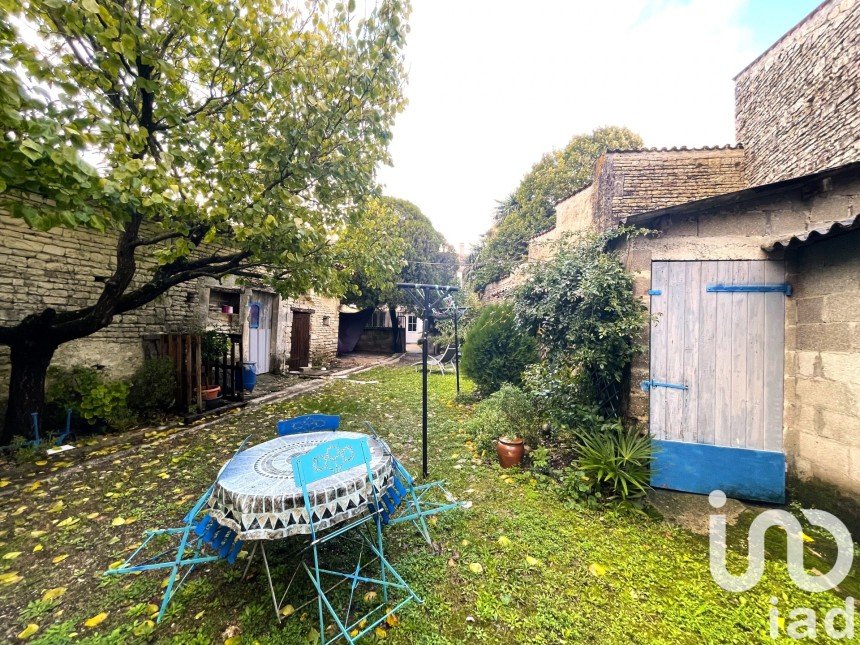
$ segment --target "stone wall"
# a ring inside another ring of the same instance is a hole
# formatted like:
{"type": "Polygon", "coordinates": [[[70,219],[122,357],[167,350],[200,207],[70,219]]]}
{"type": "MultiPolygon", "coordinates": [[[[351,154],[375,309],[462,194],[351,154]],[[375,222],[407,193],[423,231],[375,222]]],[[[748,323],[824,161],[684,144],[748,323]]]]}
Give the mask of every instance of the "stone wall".
{"type": "Polygon", "coordinates": [[[579,232],[593,227],[594,223],[593,215],[596,186],[591,184],[563,200],[556,205],[555,220],[555,226],[548,231],[533,238],[529,243],[528,260],[534,262],[549,258],[553,253],[553,245],[565,234],[579,232]]]}
{"type": "Polygon", "coordinates": [[[512,274],[498,281],[488,284],[485,288],[481,296],[481,300],[488,303],[501,301],[508,297],[516,287],[523,283],[524,277],[523,266],[516,269],[512,274]]]}
{"type": "Polygon", "coordinates": [[[744,171],[744,149],[727,146],[696,149],[672,149],[608,152],[598,160],[595,170],[596,193],[595,198],[595,218],[601,228],[617,224],[621,218],[634,214],[680,204],[742,189],[747,186],[744,171]]]}
{"type": "Polygon", "coordinates": [[[786,422],[786,450],[792,472],[802,481],[816,480],[834,485],[846,494],[860,500],[860,230],[787,253],[789,279],[795,289],[787,321],[787,335],[786,422]]]}
{"type": "Polygon", "coordinates": [[[860,0],[831,0],[821,6],[739,74],[736,78],[736,138],[746,148],[748,180],[754,185],[800,176],[860,159],[860,22],[860,0]]]}
{"type": "MultiPolygon", "coordinates": [[[[46,307],[64,310],[95,304],[103,285],[96,278],[109,275],[114,271],[116,235],[58,228],[46,233],[32,230],[21,220],[0,213],[0,233],[3,243],[0,249],[0,324],[13,324],[46,307]]],[[[198,288],[195,281],[175,287],[146,306],[115,318],[112,324],[89,337],[62,345],[55,355],[54,364],[104,365],[113,377],[127,377],[143,358],[141,336],[168,331],[183,331],[197,315],[198,288]]],[[[0,346],[0,399],[6,399],[10,366],[8,348],[0,346]]],[[[155,263],[142,260],[138,284],[155,263]]]]}
{"type": "MultiPolygon", "coordinates": [[[[0,233],[3,243],[0,253],[0,324],[12,324],[46,307],[64,310],[95,304],[103,284],[95,279],[110,275],[114,269],[116,236],[89,231],[58,228],[48,233],[32,230],[22,221],[0,213],[0,233]]],[[[247,305],[251,289],[228,277],[220,283],[209,278],[178,285],[142,308],[116,317],[108,327],[88,337],[63,344],[53,357],[56,365],[101,365],[114,378],[128,378],[144,358],[142,337],[153,334],[194,330],[203,328],[239,333],[247,326],[247,305]],[[237,305],[232,316],[209,310],[213,291],[236,294],[237,305]]],[[[273,351],[276,358],[272,368],[281,369],[289,354],[292,306],[314,311],[311,321],[311,356],[323,352],[336,354],[339,300],[313,295],[291,300],[283,300],[275,295],[276,318],[273,336],[277,338],[273,351]]],[[[10,368],[8,348],[0,346],[0,402],[7,397],[10,368]]],[[[142,257],[136,284],[143,282],[155,266],[155,261],[142,257]]]]}

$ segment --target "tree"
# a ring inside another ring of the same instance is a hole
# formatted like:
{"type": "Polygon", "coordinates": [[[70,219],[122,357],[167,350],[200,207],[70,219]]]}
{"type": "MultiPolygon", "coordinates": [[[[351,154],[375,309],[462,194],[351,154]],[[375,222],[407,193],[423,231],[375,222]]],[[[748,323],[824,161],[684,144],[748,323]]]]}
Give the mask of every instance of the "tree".
{"type": "Polygon", "coordinates": [[[402,267],[395,279],[380,287],[368,284],[363,276],[357,276],[356,283],[359,294],[353,303],[362,307],[375,307],[383,303],[388,305],[392,326],[392,351],[396,351],[398,332],[397,308],[401,306],[413,308],[413,301],[403,291],[395,287],[396,282],[440,284],[455,284],[457,279],[458,258],[453,249],[416,205],[406,200],[386,197],[376,202],[375,208],[383,212],[379,216],[387,221],[390,228],[400,240],[400,248],[402,252],[402,267]]]}
{"type": "Polygon", "coordinates": [[[527,256],[529,239],[554,226],[555,204],[585,186],[591,180],[594,163],[606,150],[639,148],[643,145],[641,137],[626,128],[607,127],[594,130],[591,134],[575,135],[562,150],[555,150],[543,156],[525,177],[513,193],[500,202],[494,214],[494,225],[471,255],[470,262],[474,267],[469,276],[469,281],[480,292],[490,283],[508,275],[527,256]]]}
{"type": "Polygon", "coordinates": [[[379,258],[357,252],[348,229],[360,228],[361,203],[374,188],[375,165],[386,159],[392,119],[402,107],[402,56],[408,8],[402,0],[381,0],[361,18],[353,15],[354,4],[309,3],[307,9],[241,0],[110,1],[0,0],[0,122],[6,135],[0,142],[0,188],[6,209],[32,227],[48,231],[59,226],[109,232],[117,237],[113,259],[107,257],[102,291],[94,303],[62,311],[49,308],[30,313],[16,324],[0,327],[0,343],[10,347],[12,366],[9,404],[1,442],[28,431],[29,413],[42,407],[46,368],[59,345],[97,332],[118,315],[139,308],[177,284],[205,276],[263,277],[286,296],[314,289],[335,294],[345,292],[357,262],[371,284],[389,279],[379,258]],[[142,271],[141,260],[156,259],[156,269],[142,271]],[[20,32],[37,29],[38,39],[20,32]]]}

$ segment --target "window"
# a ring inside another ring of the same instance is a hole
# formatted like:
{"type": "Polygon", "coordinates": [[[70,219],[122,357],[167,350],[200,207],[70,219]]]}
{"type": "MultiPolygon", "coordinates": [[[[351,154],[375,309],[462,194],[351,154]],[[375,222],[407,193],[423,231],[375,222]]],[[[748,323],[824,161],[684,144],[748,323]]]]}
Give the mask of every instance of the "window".
{"type": "Polygon", "coordinates": [[[372,317],[371,326],[374,327],[388,327],[388,316],[387,312],[379,310],[375,310],[372,317]]]}
{"type": "Polygon", "coordinates": [[[407,315],[407,323],[406,328],[408,332],[417,332],[417,316],[413,314],[407,315]]]}
{"type": "Polygon", "coordinates": [[[249,306],[249,329],[258,329],[260,326],[260,303],[256,302],[252,302],[249,306]]]}

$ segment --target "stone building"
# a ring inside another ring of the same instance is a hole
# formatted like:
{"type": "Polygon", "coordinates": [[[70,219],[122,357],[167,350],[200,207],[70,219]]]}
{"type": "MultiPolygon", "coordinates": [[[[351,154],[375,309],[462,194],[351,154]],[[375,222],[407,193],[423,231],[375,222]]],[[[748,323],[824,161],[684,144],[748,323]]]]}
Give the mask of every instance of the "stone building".
{"type": "MultiPolygon", "coordinates": [[[[228,278],[219,283],[212,279],[202,278],[175,287],[144,307],[116,317],[110,325],[91,336],[61,345],[53,358],[56,365],[102,365],[112,377],[128,377],[144,359],[144,337],[167,332],[185,332],[211,329],[242,334],[246,360],[255,360],[262,372],[285,370],[290,363],[294,337],[293,322],[304,318],[301,332],[308,337],[302,339],[309,350],[292,361],[295,368],[313,357],[335,356],[340,301],[311,294],[295,299],[284,299],[265,286],[241,286],[228,278]],[[260,316],[253,324],[248,320],[252,304],[261,305],[260,316]]],[[[57,228],[48,233],[32,230],[21,220],[0,213],[0,303],[0,324],[11,324],[48,306],[60,310],[93,304],[101,291],[100,279],[112,271],[115,236],[84,230],[57,228]]],[[[6,399],[10,367],[8,347],[0,347],[0,401],[6,399]]],[[[154,261],[141,257],[139,275],[144,276],[154,261]]]]}
{"type": "MultiPolygon", "coordinates": [[[[677,462],[666,461],[666,487],[697,491],[715,483],[705,470],[743,470],[720,485],[755,498],[759,470],[786,470],[800,499],[811,491],[828,490],[827,501],[848,517],[860,518],[856,501],[860,494],[860,89],[860,0],[827,0],[736,77],[736,146],[609,151],[596,162],[593,182],[556,205],[556,226],[529,241],[528,262],[546,261],[563,235],[631,223],[654,231],[618,247],[635,280],[635,288],[652,315],[644,353],[633,363],[627,409],[629,416],[647,426],[655,438],[691,449],[677,462]],[[726,456],[714,459],[707,446],[726,448],[726,456]]],[[[504,297],[522,278],[523,270],[487,288],[485,299],[504,297]]]]}

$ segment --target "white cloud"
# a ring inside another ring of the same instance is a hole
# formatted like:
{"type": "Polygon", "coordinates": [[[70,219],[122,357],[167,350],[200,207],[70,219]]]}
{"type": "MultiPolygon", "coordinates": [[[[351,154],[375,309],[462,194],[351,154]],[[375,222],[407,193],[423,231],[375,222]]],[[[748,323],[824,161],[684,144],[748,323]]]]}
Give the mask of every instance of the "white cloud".
{"type": "Polygon", "coordinates": [[[732,77],[755,57],[753,36],[739,21],[745,0],[619,0],[599,3],[550,1],[528,2],[415,0],[406,62],[410,66],[409,105],[397,120],[392,151],[394,167],[381,169],[380,176],[388,194],[414,201],[452,243],[474,243],[488,227],[494,202],[508,194],[543,153],[564,145],[571,136],[604,125],[625,125],[640,133],[648,146],[712,145],[734,142],[732,77]]]}

